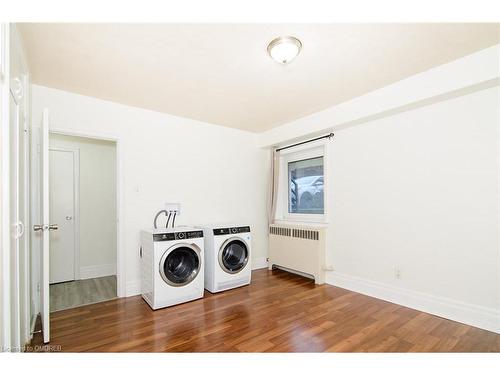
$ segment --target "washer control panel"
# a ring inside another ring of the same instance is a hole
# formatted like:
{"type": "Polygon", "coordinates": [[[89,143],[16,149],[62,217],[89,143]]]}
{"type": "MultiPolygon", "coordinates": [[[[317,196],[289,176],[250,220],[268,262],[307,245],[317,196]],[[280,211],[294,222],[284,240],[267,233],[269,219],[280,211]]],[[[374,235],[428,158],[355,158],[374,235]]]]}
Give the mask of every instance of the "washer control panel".
{"type": "Polygon", "coordinates": [[[244,226],[240,227],[222,228],[217,228],[213,230],[213,234],[216,235],[223,235],[234,234],[245,233],[250,232],[250,227],[248,226],[244,226]]]}
{"type": "Polygon", "coordinates": [[[153,236],[153,240],[157,242],[158,241],[165,241],[182,240],[186,239],[199,238],[203,237],[203,232],[202,230],[199,230],[195,231],[178,232],[170,233],[162,233],[154,234],[153,236]]]}

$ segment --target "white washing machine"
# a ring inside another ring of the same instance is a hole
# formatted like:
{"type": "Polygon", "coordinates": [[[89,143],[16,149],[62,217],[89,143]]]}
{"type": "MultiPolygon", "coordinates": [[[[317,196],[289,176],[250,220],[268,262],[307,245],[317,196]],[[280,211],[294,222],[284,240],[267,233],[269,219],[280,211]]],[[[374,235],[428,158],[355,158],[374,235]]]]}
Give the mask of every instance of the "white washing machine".
{"type": "Polygon", "coordinates": [[[204,292],[204,245],[203,230],[187,227],[176,227],[176,228],[145,230],[141,232],[141,246],[142,296],[152,309],[158,309],[201,298],[204,292]]]}
{"type": "Polygon", "coordinates": [[[213,293],[219,292],[230,289],[250,284],[251,278],[251,237],[250,226],[234,226],[217,226],[203,227],[205,243],[205,289],[213,293]]]}

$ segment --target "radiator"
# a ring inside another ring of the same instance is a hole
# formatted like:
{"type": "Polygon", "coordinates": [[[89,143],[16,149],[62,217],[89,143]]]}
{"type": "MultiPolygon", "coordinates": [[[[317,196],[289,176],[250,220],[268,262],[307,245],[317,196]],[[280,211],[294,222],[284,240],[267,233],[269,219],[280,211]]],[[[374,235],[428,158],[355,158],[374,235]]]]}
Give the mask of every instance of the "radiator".
{"type": "Polygon", "coordinates": [[[316,284],[323,284],[325,277],[324,273],[325,261],[325,244],[326,228],[320,227],[284,225],[274,224],[269,227],[269,270],[274,267],[283,268],[308,275],[314,278],[316,284]]]}

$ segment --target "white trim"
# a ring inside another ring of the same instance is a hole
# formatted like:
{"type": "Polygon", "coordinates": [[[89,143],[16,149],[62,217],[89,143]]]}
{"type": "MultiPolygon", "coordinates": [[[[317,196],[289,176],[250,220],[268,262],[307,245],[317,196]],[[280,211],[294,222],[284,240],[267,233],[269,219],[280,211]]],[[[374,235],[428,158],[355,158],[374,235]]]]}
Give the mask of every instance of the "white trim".
{"type": "Polygon", "coordinates": [[[79,275],[80,275],[79,279],[88,279],[116,275],[116,264],[101,264],[103,265],[83,266],[79,268],[79,275]]]}
{"type": "Polygon", "coordinates": [[[258,258],[252,259],[252,270],[267,268],[268,266],[267,258],[265,257],[260,257],[258,258]]]}
{"type": "Polygon", "coordinates": [[[311,226],[323,228],[328,228],[330,223],[329,221],[320,222],[308,221],[303,221],[292,220],[278,219],[274,221],[274,224],[291,225],[298,226],[311,227],[311,226]]]}
{"type": "MultiPolygon", "coordinates": [[[[500,190],[498,187],[500,187],[500,147],[499,149],[497,145],[497,193],[498,194],[497,199],[497,246],[500,246],[500,209],[498,209],[500,205],[500,190]]],[[[497,259],[497,279],[500,283],[500,253],[497,259]]],[[[500,131],[497,130],[497,144],[500,145],[500,131]]],[[[500,287],[497,287],[497,301],[500,301],[500,287]]],[[[498,249],[499,253],[500,249],[498,249]]],[[[500,316],[500,311],[499,314],[500,316]]]]}
{"type": "MultiPolygon", "coordinates": [[[[43,109],[40,144],[41,166],[41,211],[41,225],[48,225],[50,220],[49,213],[49,138],[50,112],[48,108],[43,109]]],[[[49,278],[50,272],[49,268],[50,250],[50,242],[49,231],[44,229],[41,234],[42,236],[41,259],[41,274],[40,278],[41,290],[41,315],[43,338],[44,343],[50,342],[50,297],[49,278]]]]}
{"type": "MultiPolygon", "coordinates": [[[[15,112],[8,115],[10,116],[14,115],[16,125],[12,127],[9,120],[9,136],[10,140],[14,136],[15,140],[10,143],[9,154],[15,153],[15,160],[9,159],[10,167],[8,176],[6,179],[10,187],[14,187],[14,192],[10,189],[10,195],[9,199],[11,207],[14,207],[13,213],[10,209],[10,219],[14,214],[14,222],[10,222],[10,228],[14,229],[18,233],[20,215],[20,164],[19,155],[20,133],[20,99],[10,87],[10,96],[13,100],[15,105],[15,112]],[[14,186],[12,186],[12,173],[15,174],[14,186]]],[[[21,317],[20,262],[21,249],[20,246],[20,236],[17,234],[13,235],[11,232],[10,247],[10,266],[14,268],[10,268],[11,287],[11,301],[10,305],[13,310],[13,314],[11,314],[11,323],[14,328],[11,328],[11,343],[14,351],[19,351],[21,344],[21,317]]],[[[9,103],[9,113],[10,111],[10,101],[9,103]]]]}
{"type": "Polygon", "coordinates": [[[24,122],[22,126],[23,135],[24,165],[23,177],[24,181],[24,201],[23,205],[24,209],[24,224],[25,228],[24,239],[23,259],[24,259],[22,274],[24,281],[23,299],[24,311],[24,316],[20,317],[25,321],[23,325],[25,329],[22,333],[23,339],[23,344],[28,344],[32,337],[31,322],[31,277],[30,273],[31,259],[31,253],[30,249],[31,241],[31,208],[30,204],[31,200],[31,187],[30,172],[31,168],[30,149],[30,135],[31,133],[29,125],[31,121],[30,117],[31,107],[29,95],[30,91],[29,78],[29,73],[23,75],[24,109],[24,122]]]}
{"type": "MultiPolygon", "coordinates": [[[[80,199],[80,151],[78,148],[52,147],[49,145],[49,151],[69,152],[73,154],[73,214],[74,236],[74,262],[73,266],[74,272],[73,278],[76,280],[80,279],[80,207],[79,203],[80,199]]],[[[49,131],[49,142],[50,144],[50,135],[51,131],[49,131]]]]}
{"type": "Polygon", "coordinates": [[[139,295],[141,294],[141,280],[139,279],[140,280],[135,280],[127,281],[126,283],[126,287],[124,297],[129,297],[139,295]]]}
{"type": "Polygon", "coordinates": [[[128,296],[128,287],[126,281],[125,266],[125,250],[122,241],[123,235],[122,231],[123,231],[124,213],[124,208],[122,194],[123,194],[122,167],[121,144],[121,140],[119,136],[105,133],[99,133],[76,130],[52,128],[50,128],[51,133],[104,140],[115,142],[116,146],[116,204],[117,216],[116,220],[117,230],[117,264],[116,268],[117,284],[117,296],[120,297],[128,296]]]}
{"type": "MultiPolygon", "coordinates": [[[[497,283],[500,283],[500,247],[500,230],[500,208],[499,210],[500,202],[500,190],[498,187],[500,187],[500,149],[498,145],[500,145],[500,131],[497,130],[497,228],[497,250],[498,254],[497,259],[497,283]]],[[[497,307],[500,303],[500,286],[497,284],[497,307]]],[[[497,314],[499,322],[497,323],[498,330],[495,332],[500,333],[500,311],[498,311],[497,314]]],[[[499,60],[496,62],[500,61],[500,50],[499,48],[498,55],[499,60]]],[[[500,76],[500,68],[499,71],[500,76]]],[[[497,127],[498,130],[498,124],[497,127]]]]}
{"type": "Polygon", "coordinates": [[[31,319],[35,319],[40,313],[40,288],[41,276],[40,272],[42,243],[41,245],[41,234],[33,230],[32,226],[36,223],[41,223],[40,208],[41,204],[40,183],[41,179],[40,175],[41,171],[41,157],[40,150],[41,146],[40,142],[41,128],[35,128],[31,123],[30,132],[30,150],[31,154],[30,163],[30,233],[30,260],[31,264],[30,277],[30,286],[33,292],[31,296],[33,303],[34,309],[31,313],[31,319]]]}
{"type": "Polygon", "coordinates": [[[352,291],[387,301],[459,322],[494,332],[500,333],[500,311],[443,297],[397,287],[387,284],[370,280],[334,272],[326,275],[326,283],[352,291]]]}
{"type": "Polygon", "coordinates": [[[1,192],[1,208],[0,212],[1,218],[1,244],[0,248],[2,257],[1,263],[2,267],[2,306],[2,335],[1,339],[3,348],[11,348],[11,330],[10,297],[11,293],[10,280],[10,192],[9,179],[10,173],[9,110],[10,91],[9,87],[10,65],[9,57],[10,33],[9,27],[6,23],[1,23],[2,37],[1,43],[3,63],[2,63],[3,75],[1,85],[1,109],[0,114],[1,118],[0,137],[1,146],[0,149],[2,181],[1,192]]]}
{"type": "Polygon", "coordinates": [[[75,279],[80,279],[80,150],[76,149],[74,152],[74,229],[75,229],[74,233],[75,237],[74,240],[75,244],[74,253],[75,253],[74,260],[75,279]]]}

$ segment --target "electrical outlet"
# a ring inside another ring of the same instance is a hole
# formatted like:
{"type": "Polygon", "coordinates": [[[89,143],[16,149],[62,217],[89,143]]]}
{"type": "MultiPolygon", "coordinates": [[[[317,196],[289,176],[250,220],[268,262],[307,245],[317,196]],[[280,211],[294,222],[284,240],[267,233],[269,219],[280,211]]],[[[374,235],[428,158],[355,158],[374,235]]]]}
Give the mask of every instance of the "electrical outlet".
{"type": "Polygon", "coordinates": [[[401,279],[401,271],[397,266],[394,270],[394,275],[395,279],[401,279]]]}
{"type": "Polygon", "coordinates": [[[181,207],[180,203],[165,203],[165,210],[168,212],[176,212],[176,216],[180,216],[181,210],[180,212],[181,207]]]}

